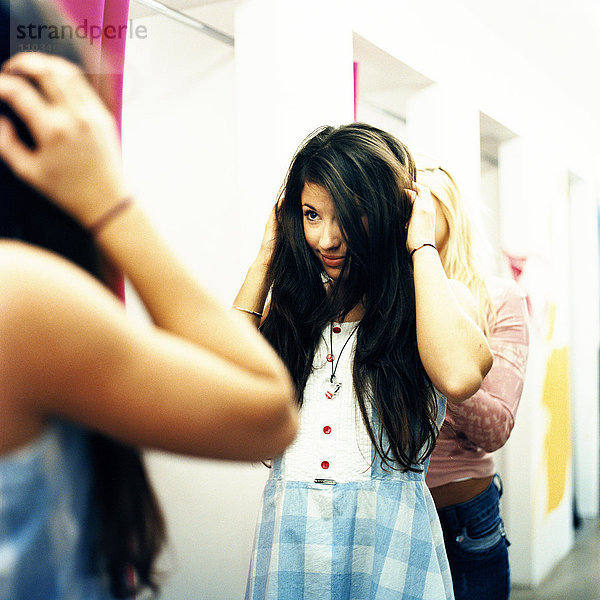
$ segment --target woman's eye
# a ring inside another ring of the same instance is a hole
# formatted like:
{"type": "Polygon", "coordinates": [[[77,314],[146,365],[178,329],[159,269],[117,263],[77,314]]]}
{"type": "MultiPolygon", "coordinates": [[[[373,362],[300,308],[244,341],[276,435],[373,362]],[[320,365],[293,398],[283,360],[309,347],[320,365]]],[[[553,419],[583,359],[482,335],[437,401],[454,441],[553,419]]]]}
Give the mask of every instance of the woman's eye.
{"type": "Polygon", "coordinates": [[[312,221],[316,220],[318,218],[318,214],[314,211],[310,210],[306,210],[308,211],[305,211],[304,215],[307,220],[312,221]]]}

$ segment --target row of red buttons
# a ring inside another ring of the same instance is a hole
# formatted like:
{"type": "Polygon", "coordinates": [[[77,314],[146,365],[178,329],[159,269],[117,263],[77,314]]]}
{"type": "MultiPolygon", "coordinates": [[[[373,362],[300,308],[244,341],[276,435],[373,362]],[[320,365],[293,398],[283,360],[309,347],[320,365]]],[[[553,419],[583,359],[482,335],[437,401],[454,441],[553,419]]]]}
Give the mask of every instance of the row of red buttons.
{"type": "MultiPolygon", "coordinates": [[[[327,435],[331,433],[332,430],[330,426],[324,426],[323,429],[323,433],[327,435]]],[[[321,466],[322,469],[328,469],[330,465],[328,461],[322,461],[321,466]]]]}
{"type": "MultiPolygon", "coordinates": [[[[331,433],[332,429],[329,425],[323,427],[323,433],[327,435],[331,433]]],[[[325,470],[329,468],[330,464],[328,461],[324,460],[321,464],[321,468],[325,470]]],[[[342,328],[338,326],[334,326],[331,330],[335,333],[340,333],[342,328]]],[[[329,354],[326,359],[330,362],[333,360],[333,355],[329,354]]],[[[327,397],[329,398],[332,396],[328,395],[327,397]]]]}

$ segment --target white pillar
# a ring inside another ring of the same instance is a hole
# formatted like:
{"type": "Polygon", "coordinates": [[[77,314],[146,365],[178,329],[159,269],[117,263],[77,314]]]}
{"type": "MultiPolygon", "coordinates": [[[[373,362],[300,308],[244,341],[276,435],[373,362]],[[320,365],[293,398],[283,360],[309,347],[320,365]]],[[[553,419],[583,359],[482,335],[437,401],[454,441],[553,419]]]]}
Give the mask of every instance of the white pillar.
{"type": "Polygon", "coordinates": [[[265,222],[296,148],[311,131],[324,124],[338,124],[353,121],[353,60],[352,33],[342,0],[248,0],[236,10],[235,27],[239,141],[239,216],[243,225],[243,236],[240,240],[241,262],[246,265],[251,261],[258,248],[265,222]]]}
{"type": "MultiPolygon", "coordinates": [[[[536,474],[536,433],[541,427],[533,425],[540,421],[537,408],[543,378],[544,358],[541,354],[541,332],[533,326],[530,332],[530,344],[527,374],[514,429],[509,442],[501,449],[504,486],[504,493],[502,501],[502,513],[511,546],[509,552],[513,583],[528,585],[533,581],[533,544],[534,530],[533,509],[536,474]]],[[[524,187],[524,152],[522,138],[515,138],[499,145],[498,153],[498,178],[500,237],[500,249],[514,257],[527,257],[530,253],[530,242],[527,203],[524,187]]]]}
{"type": "Polygon", "coordinates": [[[600,420],[598,398],[598,329],[599,306],[598,289],[598,210],[590,183],[571,175],[569,186],[571,237],[570,268],[571,312],[572,329],[571,334],[571,353],[574,481],[577,510],[583,518],[594,518],[598,516],[599,500],[599,436],[598,425],[600,420]]]}
{"type": "Polygon", "coordinates": [[[527,257],[520,284],[527,294],[531,310],[529,359],[525,384],[514,431],[504,451],[505,495],[503,506],[508,535],[512,545],[509,552],[513,582],[518,585],[537,585],[569,550],[573,542],[572,515],[571,422],[571,394],[569,389],[571,341],[569,278],[569,251],[567,171],[547,145],[526,135],[502,144],[499,151],[499,181],[503,248],[512,255],[527,257]]]}
{"type": "Polygon", "coordinates": [[[454,177],[466,202],[477,206],[480,198],[480,140],[479,111],[475,103],[458,86],[454,87],[447,84],[434,84],[411,96],[407,103],[407,126],[413,152],[429,154],[436,158],[454,177]]]}

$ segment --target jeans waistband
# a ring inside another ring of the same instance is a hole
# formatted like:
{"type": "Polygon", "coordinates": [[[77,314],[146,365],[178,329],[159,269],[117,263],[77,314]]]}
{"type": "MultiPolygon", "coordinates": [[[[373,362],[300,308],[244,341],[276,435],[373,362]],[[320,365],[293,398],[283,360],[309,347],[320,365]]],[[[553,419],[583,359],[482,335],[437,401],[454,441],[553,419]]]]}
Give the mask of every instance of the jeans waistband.
{"type": "Polygon", "coordinates": [[[494,478],[488,487],[482,492],[473,498],[465,502],[445,507],[438,510],[438,513],[441,519],[445,519],[452,522],[462,522],[469,514],[480,511],[484,511],[497,502],[502,495],[503,489],[502,481],[499,475],[495,473],[494,478]]]}

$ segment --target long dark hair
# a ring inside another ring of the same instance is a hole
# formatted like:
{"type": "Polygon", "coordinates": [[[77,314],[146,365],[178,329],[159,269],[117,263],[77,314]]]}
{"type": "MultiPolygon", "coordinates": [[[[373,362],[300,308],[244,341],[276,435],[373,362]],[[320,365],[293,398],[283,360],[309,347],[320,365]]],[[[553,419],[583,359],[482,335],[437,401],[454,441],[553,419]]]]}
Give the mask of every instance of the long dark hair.
{"type": "MultiPolygon", "coordinates": [[[[290,371],[298,390],[303,390],[311,370],[316,347],[324,327],[333,320],[343,319],[360,301],[364,304],[364,315],[358,327],[353,374],[353,383],[364,422],[377,453],[388,468],[419,471],[422,463],[433,449],[437,432],[437,402],[432,384],[421,362],[417,348],[415,302],[412,262],[406,247],[406,228],[413,207],[405,190],[413,187],[416,176],[414,161],[407,148],[390,134],[364,123],[355,123],[337,128],[323,127],[312,133],[297,150],[282,187],[274,254],[268,275],[271,292],[270,308],[261,330],[280,355],[290,371]],[[328,293],[323,283],[321,265],[304,238],[301,196],[306,183],[321,185],[330,195],[347,245],[345,268],[328,293]],[[339,286],[343,279],[343,294],[339,286]]],[[[302,391],[297,401],[302,402],[302,391]]]]}
{"type": "MultiPolygon", "coordinates": [[[[95,432],[89,432],[90,450],[93,472],[92,503],[90,521],[95,524],[95,551],[91,568],[99,574],[108,574],[112,593],[116,598],[126,598],[142,588],[157,589],[153,565],[166,537],[164,519],[153,491],[142,459],[137,449],[95,432]]],[[[97,248],[90,234],[69,216],[14,175],[7,165],[0,161],[0,238],[16,239],[45,248],[67,258],[102,281],[102,261],[97,248]]],[[[0,0],[0,65],[11,55],[9,22],[12,18],[12,33],[18,25],[41,24],[59,25],[62,21],[61,16],[49,11],[48,4],[22,0],[0,0]]],[[[67,40],[52,40],[53,51],[81,65],[81,58],[75,45],[67,40]]],[[[6,104],[0,102],[0,114],[8,115],[15,125],[22,140],[31,146],[35,143],[23,123],[6,104]]],[[[50,43],[46,45],[40,41],[41,47],[50,48],[50,43]]]]}

